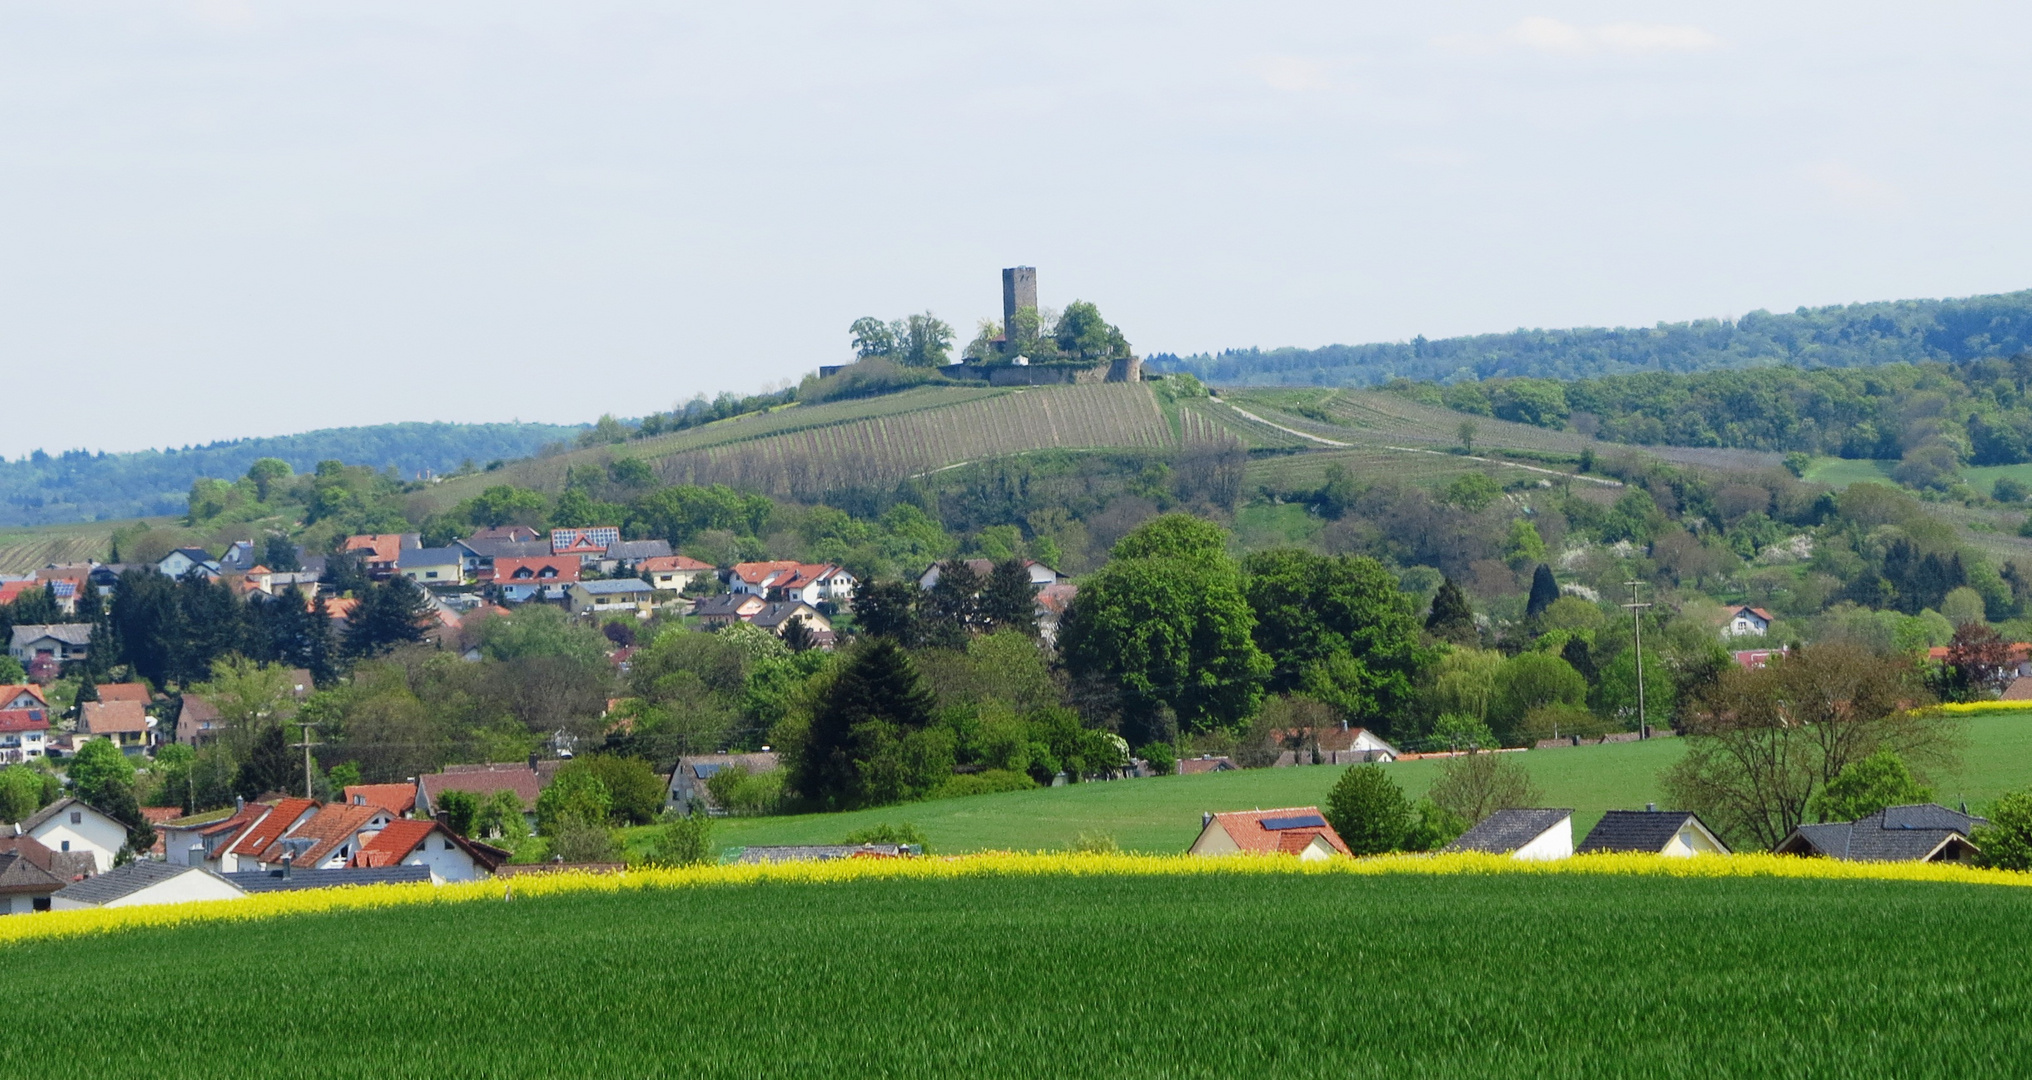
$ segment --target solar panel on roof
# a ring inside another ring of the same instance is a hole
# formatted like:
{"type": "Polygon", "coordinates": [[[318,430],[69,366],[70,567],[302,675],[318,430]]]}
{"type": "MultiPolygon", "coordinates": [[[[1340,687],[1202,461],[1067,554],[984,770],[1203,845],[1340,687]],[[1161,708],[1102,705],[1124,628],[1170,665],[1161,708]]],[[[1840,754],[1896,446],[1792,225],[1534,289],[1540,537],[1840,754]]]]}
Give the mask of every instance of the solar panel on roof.
{"type": "Polygon", "coordinates": [[[693,768],[697,779],[706,779],[720,771],[723,766],[719,764],[696,764],[693,768]]]}
{"type": "Polygon", "coordinates": [[[1321,828],[1327,824],[1319,814],[1299,816],[1261,819],[1261,826],[1267,830],[1283,830],[1301,828],[1321,828]]]}

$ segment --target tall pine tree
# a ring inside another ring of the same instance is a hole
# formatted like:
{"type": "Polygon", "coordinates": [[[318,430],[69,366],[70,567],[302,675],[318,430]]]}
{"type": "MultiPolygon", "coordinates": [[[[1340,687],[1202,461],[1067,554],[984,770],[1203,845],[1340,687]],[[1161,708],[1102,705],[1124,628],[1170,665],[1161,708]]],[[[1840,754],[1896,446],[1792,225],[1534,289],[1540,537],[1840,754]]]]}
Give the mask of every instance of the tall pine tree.
{"type": "Polygon", "coordinates": [[[1016,630],[1032,636],[1036,634],[1036,592],[1031,582],[1029,571],[1020,559],[1012,558],[995,565],[980,593],[978,605],[981,625],[986,631],[1016,630]]]}
{"type": "Polygon", "coordinates": [[[815,710],[806,740],[793,756],[790,779],[798,794],[824,807],[838,809],[891,800],[927,788],[951,768],[951,743],[945,743],[943,763],[923,738],[932,722],[935,702],[907,653],[889,638],[872,638],[856,647],[815,710]],[[912,774],[898,780],[898,770],[912,774]]]}
{"type": "Polygon", "coordinates": [[[1559,587],[1548,564],[1540,563],[1534,572],[1526,610],[1526,618],[1535,618],[1543,614],[1546,609],[1560,597],[1559,587]]]}
{"type": "Polygon", "coordinates": [[[1457,644],[1466,644],[1477,640],[1478,634],[1472,608],[1463,590],[1450,578],[1445,578],[1434,599],[1425,625],[1428,632],[1436,639],[1457,644]]]}

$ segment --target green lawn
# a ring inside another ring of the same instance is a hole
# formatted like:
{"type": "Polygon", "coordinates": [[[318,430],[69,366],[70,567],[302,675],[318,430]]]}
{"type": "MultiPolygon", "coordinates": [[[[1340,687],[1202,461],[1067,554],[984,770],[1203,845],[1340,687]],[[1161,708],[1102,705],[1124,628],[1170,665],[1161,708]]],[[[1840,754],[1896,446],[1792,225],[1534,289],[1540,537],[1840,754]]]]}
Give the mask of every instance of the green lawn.
{"type": "Polygon", "coordinates": [[[1899,463],[1897,461],[1831,458],[1821,458],[1815,460],[1805,471],[1803,478],[1808,481],[1839,487],[1862,481],[1894,483],[1890,475],[1899,463]]]}
{"type": "Polygon", "coordinates": [[[755,1077],[1244,1077],[1733,1076],[1950,1077],[2024,1075],[2032,1065],[2024,1030],[2032,952],[2032,889],[1902,882],[1571,875],[1051,875],[927,880],[885,879],[588,893],[186,925],[16,944],[5,949],[18,1016],[66,1017],[88,992],[96,1021],[0,1044],[0,1070],[18,1077],[755,1077]]]}
{"type": "MultiPolygon", "coordinates": [[[[849,813],[722,819],[713,838],[720,845],[838,843],[850,832],[883,823],[912,823],[920,828],[935,851],[949,853],[985,850],[1051,850],[1068,846],[1083,832],[1108,834],[1126,850],[1159,853],[1182,852],[1198,832],[1202,812],[1320,804],[1344,767],[1314,766],[1141,779],[924,802],[849,813]]],[[[1542,791],[1545,805],[1575,808],[1576,840],[1608,809],[1642,809],[1647,802],[1663,802],[1657,776],[1682,753],[1683,743],[1669,738],[1647,742],[1526,752],[1518,755],[1542,791]]],[[[1960,773],[1935,778],[1938,800],[1951,806],[1967,800],[1976,809],[2005,792],[2032,786],[2032,712],[1978,715],[1968,720],[1968,750],[1960,773]]],[[[1422,795],[1442,765],[1435,759],[1386,766],[1412,799],[1422,795]]],[[[632,830],[631,849],[646,851],[651,829],[632,830]]]]}

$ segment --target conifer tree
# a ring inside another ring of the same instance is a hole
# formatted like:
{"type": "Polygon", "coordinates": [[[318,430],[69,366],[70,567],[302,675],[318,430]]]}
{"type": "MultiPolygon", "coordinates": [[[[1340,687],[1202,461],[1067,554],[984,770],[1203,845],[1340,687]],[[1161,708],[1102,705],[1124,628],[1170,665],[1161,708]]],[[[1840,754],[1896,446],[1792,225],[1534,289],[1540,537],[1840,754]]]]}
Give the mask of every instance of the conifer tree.
{"type": "Polygon", "coordinates": [[[1541,615],[1560,595],[1559,587],[1553,574],[1548,565],[1540,563],[1534,572],[1526,610],[1526,618],[1535,618],[1541,615]]]}
{"type": "Polygon", "coordinates": [[[1446,578],[1435,596],[1425,625],[1428,632],[1437,639],[1463,645],[1476,639],[1477,633],[1472,608],[1463,590],[1450,578],[1446,578]]]}
{"type": "Polygon", "coordinates": [[[1012,558],[995,565],[979,597],[980,621],[986,631],[1016,630],[1032,636],[1036,634],[1036,595],[1028,570],[1020,559],[1012,558]]]}
{"type": "MultiPolygon", "coordinates": [[[[834,809],[863,805],[878,799],[875,770],[931,725],[935,701],[906,652],[889,638],[872,638],[856,648],[825,694],[813,716],[805,743],[794,753],[790,780],[801,796],[834,809]]],[[[930,760],[917,760],[910,786],[929,787],[925,780],[934,780],[940,766],[934,754],[930,760]]],[[[951,742],[946,744],[942,771],[951,772],[951,742]]]]}

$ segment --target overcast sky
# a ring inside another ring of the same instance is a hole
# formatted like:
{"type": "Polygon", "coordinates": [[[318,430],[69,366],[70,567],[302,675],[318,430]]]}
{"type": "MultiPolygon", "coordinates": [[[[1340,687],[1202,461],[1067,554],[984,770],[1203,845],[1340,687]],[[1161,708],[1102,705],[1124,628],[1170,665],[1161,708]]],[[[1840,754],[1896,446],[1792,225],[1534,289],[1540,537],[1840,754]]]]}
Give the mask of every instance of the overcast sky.
{"type": "Polygon", "coordinates": [[[0,402],[0,455],[75,447],[116,450],[397,420],[581,420],[662,409],[697,392],[749,391],[846,358],[849,322],[930,309],[970,337],[977,318],[999,314],[999,267],[1035,264],[1045,305],[1090,299],[1144,352],[1376,341],[1541,326],[1636,324],[1840,302],[2008,291],[2031,286],[2027,53],[2032,10],[2001,4],[1155,2],[738,3],[10,0],[0,7],[0,402]]]}

